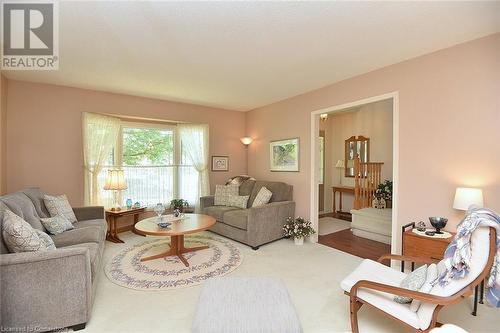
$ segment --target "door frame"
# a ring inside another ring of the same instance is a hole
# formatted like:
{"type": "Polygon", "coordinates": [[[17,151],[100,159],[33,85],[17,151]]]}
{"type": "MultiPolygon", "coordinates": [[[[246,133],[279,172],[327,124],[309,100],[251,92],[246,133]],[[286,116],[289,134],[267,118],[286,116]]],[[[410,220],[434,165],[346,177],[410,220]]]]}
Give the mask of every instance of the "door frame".
{"type": "MultiPolygon", "coordinates": [[[[399,231],[397,218],[398,214],[399,198],[399,92],[395,91],[389,93],[371,97],[339,105],[335,105],[317,110],[311,112],[311,126],[310,131],[311,141],[311,163],[310,168],[311,172],[310,183],[311,187],[310,206],[310,211],[311,221],[315,230],[318,230],[318,224],[319,218],[318,214],[319,200],[318,182],[319,176],[319,170],[317,166],[319,162],[318,145],[319,122],[320,114],[340,112],[349,112],[346,109],[384,100],[392,99],[393,103],[393,121],[392,125],[393,131],[393,187],[392,210],[391,253],[398,253],[399,249],[397,248],[399,236],[399,231]]],[[[318,232],[314,236],[314,241],[318,242],[318,232]]]]}

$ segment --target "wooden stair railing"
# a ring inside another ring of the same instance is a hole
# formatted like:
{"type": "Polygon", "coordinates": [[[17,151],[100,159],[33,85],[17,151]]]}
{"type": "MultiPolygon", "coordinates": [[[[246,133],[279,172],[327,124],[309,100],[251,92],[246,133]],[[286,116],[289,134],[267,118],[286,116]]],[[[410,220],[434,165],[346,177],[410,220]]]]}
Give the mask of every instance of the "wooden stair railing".
{"type": "Polygon", "coordinates": [[[372,201],[378,185],[381,183],[381,173],[383,162],[371,162],[361,163],[358,158],[354,158],[354,198],[353,209],[359,209],[372,206],[372,201]]]}

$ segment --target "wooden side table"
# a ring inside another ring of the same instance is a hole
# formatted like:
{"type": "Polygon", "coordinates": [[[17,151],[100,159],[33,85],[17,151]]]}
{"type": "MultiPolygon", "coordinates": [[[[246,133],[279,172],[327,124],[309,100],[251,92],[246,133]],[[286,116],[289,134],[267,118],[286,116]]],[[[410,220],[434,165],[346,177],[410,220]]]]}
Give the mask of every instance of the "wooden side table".
{"type": "Polygon", "coordinates": [[[337,186],[332,186],[333,202],[333,213],[344,213],[346,212],[342,212],[342,194],[345,193],[354,194],[354,187],[344,186],[341,185],[337,186]],[[336,192],[339,192],[339,209],[337,212],[336,207],[336,192]]]}
{"type": "MultiPolygon", "coordinates": [[[[428,237],[416,234],[412,230],[415,226],[415,222],[402,226],[403,235],[402,233],[402,254],[406,256],[425,257],[434,259],[437,261],[443,259],[445,250],[454,238],[457,233],[451,232],[452,236],[447,238],[438,238],[428,237]]],[[[475,287],[474,299],[472,315],[477,316],[478,295],[480,298],[479,303],[483,304],[484,284],[484,280],[480,286],[481,289],[479,294],[478,286],[475,287]]],[[[404,261],[400,270],[404,271],[404,261]]],[[[414,262],[410,270],[414,271],[414,262]]]]}
{"type": "Polygon", "coordinates": [[[136,208],[127,209],[129,208],[124,208],[120,210],[105,210],[106,215],[106,219],[108,222],[109,227],[108,228],[108,232],[106,238],[109,241],[116,243],[123,243],[125,242],[118,237],[117,226],[117,218],[133,215],[134,217],[134,226],[139,220],[139,214],[143,213],[146,207],[140,207],[136,208]]]}

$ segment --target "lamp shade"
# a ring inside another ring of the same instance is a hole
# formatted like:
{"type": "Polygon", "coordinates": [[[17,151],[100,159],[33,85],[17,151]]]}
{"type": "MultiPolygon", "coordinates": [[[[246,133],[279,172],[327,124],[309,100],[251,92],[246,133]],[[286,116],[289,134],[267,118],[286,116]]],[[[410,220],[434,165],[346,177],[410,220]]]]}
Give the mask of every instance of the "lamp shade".
{"type": "Polygon", "coordinates": [[[106,180],[104,187],[105,190],[123,190],[127,189],[127,185],[125,181],[124,172],[123,170],[115,169],[111,170],[108,170],[108,172],[106,180]]]}
{"type": "Polygon", "coordinates": [[[344,168],[344,160],[338,160],[335,166],[335,168],[344,168]]]}
{"type": "Polygon", "coordinates": [[[456,189],[456,191],[453,206],[454,209],[463,210],[468,210],[471,205],[482,207],[483,205],[483,194],[481,189],[475,188],[466,188],[460,187],[456,189]]]}
{"type": "Polygon", "coordinates": [[[243,144],[248,146],[248,145],[252,143],[253,139],[250,137],[243,137],[241,138],[240,139],[240,140],[243,144]]]}

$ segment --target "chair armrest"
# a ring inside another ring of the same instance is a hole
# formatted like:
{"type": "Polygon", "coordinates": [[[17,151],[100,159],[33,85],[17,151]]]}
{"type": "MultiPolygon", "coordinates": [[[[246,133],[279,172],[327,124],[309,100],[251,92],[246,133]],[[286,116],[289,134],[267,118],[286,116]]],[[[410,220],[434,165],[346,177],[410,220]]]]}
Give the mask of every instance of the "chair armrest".
{"type": "Polygon", "coordinates": [[[105,219],[104,208],[103,206],[87,206],[85,207],[73,207],[73,210],[78,221],[97,219],[105,219]]]}
{"type": "Polygon", "coordinates": [[[252,246],[258,246],[273,240],[275,240],[283,237],[283,227],[288,217],[293,217],[295,213],[295,201],[282,201],[280,202],[273,202],[261,206],[249,208],[248,211],[248,224],[247,228],[248,234],[248,240],[252,246]]]}
{"type": "Polygon", "coordinates": [[[90,254],[88,248],[60,248],[55,250],[6,254],[0,255],[0,278],[2,313],[1,327],[17,327],[33,325],[34,322],[41,327],[50,327],[57,328],[70,326],[87,322],[90,315],[92,292],[90,254]]]}
{"type": "Polygon", "coordinates": [[[439,262],[439,260],[431,258],[425,257],[418,257],[399,255],[389,254],[385,254],[387,255],[383,255],[377,260],[380,264],[381,263],[385,260],[393,260],[406,261],[416,263],[427,264],[431,264],[439,262]]]}
{"type": "MultiPolygon", "coordinates": [[[[350,290],[349,294],[352,301],[357,295],[357,291],[361,288],[369,289],[396,295],[401,296],[408,297],[419,300],[424,302],[443,305],[448,305],[460,302],[461,300],[461,295],[443,297],[411,290],[403,288],[366,280],[360,280],[350,290]]],[[[472,287],[471,290],[472,293],[472,287]]]]}
{"type": "Polygon", "coordinates": [[[203,211],[203,209],[212,206],[214,206],[214,196],[204,196],[200,197],[200,211],[203,211]]]}

